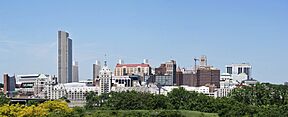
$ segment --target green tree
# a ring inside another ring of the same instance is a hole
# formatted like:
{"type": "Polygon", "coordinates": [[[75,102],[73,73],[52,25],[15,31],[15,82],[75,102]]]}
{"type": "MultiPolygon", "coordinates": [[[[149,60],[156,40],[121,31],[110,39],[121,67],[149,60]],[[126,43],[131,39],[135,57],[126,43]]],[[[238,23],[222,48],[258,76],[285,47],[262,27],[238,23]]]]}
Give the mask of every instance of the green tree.
{"type": "Polygon", "coordinates": [[[176,110],[181,109],[179,110],[183,109],[187,109],[187,101],[191,99],[192,97],[193,99],[193,97],[190,92],[187,91],[182,87],[174,89],[172,91],[168,93],[168,97],[170,102],[173,106],[173,109],[178,109],[176,110]]]}
{"type": "Polygon", "coordinates": [[[2,92],[0,92],[0,106],[5,104],[9,104],[10,103],[10,99],[6,97],[6,95],[2,92]]]}

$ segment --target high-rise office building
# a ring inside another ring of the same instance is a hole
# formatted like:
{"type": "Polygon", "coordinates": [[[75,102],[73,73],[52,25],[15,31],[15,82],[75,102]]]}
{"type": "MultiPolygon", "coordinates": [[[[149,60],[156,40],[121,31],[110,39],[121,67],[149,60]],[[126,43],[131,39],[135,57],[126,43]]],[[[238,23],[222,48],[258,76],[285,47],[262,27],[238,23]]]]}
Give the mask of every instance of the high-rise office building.
{"type": "Polygon", "coordinates": [[[58,31],[58,83],[68,83],[72,82],[72,41],[69,37],[69,33],[62,31],[58,31]]]}
{"type": "Polygon", "coordinates": [[[93,85],[98,86],[99,86],[99,82],[100,82],[99,78],[99,74],[101,69],[101,65],[99,61],[97,59],[95,64],[93,64],[93,85]]]}
{"type": "Polygon", "coordinates": [[[73,71],[72,74],[72,82],[79,82],[79,71],[78,62],[76,61],[73,62],[72,71],[73,71]]]}

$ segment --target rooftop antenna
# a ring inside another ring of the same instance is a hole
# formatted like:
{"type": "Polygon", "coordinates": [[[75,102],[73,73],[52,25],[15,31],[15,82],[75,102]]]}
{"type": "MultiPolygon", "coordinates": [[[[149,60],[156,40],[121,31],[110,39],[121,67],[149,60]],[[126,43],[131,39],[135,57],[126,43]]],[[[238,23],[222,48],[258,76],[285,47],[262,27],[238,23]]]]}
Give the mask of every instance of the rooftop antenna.
{"type": "Polygon", "coordinates": [[[105,57],[104,60],[105,58],[104,62],[104,66],[107,66],[107,55],[105,53],[105,57]]]}

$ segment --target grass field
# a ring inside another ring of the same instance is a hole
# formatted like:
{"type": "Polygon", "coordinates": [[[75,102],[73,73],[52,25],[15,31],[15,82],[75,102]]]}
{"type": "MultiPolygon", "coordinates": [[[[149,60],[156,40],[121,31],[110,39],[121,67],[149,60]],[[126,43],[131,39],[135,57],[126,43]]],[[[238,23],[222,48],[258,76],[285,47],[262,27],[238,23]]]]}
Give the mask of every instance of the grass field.
{"type": "Polygon", "coordinates": [[[218,115],[213,113],[204,113],[196,111],[180,110],[181,111],[173,110],[92,110],[86,112],[85,117],[218,117],[218,115]]]}

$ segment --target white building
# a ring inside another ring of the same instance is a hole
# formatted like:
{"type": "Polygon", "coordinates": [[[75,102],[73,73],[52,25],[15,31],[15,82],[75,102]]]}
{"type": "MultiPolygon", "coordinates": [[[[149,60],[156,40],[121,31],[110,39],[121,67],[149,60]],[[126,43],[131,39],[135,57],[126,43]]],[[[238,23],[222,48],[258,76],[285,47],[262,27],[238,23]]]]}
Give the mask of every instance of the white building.
{"type": "Polygon", "coordinates": [[[239,75],[240,74],[245,73],[247,75],[247,79],[250,79],[252,74],[252,66],[250,64],[246,63],[241,63],[243,64],[236,64],[226,65],[226,73],[228,73],[232,75],[232,79],[233,78],[239,75]]]}
{"type": "Polygon", "coordinates": [[[210,92],[209,87],[204,86],[198,87],[192,87],[183,85],[181,86],[166,86],[162,87],[160,92],[161,94],[166,95],[174,89],[176,88],[183,87],[185,90],[190,91],[194,91],[200,93],[202,93],[209,96],[214,96],[214,93],[212,92],[210,92]]]}
{"type": "Polygon", "coordinates": [[[87,86],[85,83],[68,83],[64,84],[60,84],[53,86],[47,86],[47,98],[50,99],[59,99],[63,97],[65,97],[69,100],[74,101],[85,101],[86,99],[86,93],[91,92],[91,91],[94,92],[98,93],[98,88],[96,87],[87,86]]]}
{"type": "Polygon", "coordinates": [[[158,92],[158,87],[155,85],[151,86],[148,87],[144,86],[129,87],[112,87],[112,88],[111,90],[115,92],[122,92],[129,91],[144,92],[154,94],[158,94],[159,90],[158,92]]]}
{"type": "Polygon", "coordinates": [[[237,87],[235,86],[231,87],[223,88],[216,89],[218,90],[215,92],[215,97],[227,97],[228,96],[230,92],[232,92],[233,89],[237,87]]]}
{"type": "Polygon", "coordinates": [[[111,87],[112,71],[108,68],[107,63],[105,60],[104,65],[100,71],[100,88],[99,95],[103,93],[107,93],[111,92],[111,87]]]}
{"type": "Polygon", "coordinates": [[[114,87],[132,87],[133,85],[132,79],[128,76],[113,76],[112,79],[112,83],[114,87]]]}

